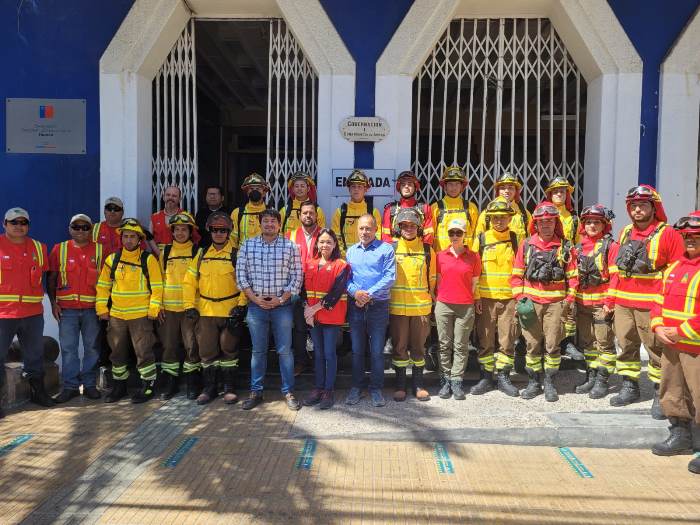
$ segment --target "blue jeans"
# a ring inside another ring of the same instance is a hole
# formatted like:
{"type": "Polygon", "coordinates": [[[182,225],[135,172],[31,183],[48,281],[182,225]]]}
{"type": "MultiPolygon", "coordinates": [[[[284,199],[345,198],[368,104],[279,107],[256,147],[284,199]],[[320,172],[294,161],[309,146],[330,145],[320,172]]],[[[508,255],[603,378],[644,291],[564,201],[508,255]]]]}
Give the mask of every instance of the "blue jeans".
{"type": "Polygon", "coordinates": [[[337,364],[336,345],[340,327],[336,325],[315,324],[311,329],[311,334],[314,350],[315,388],[332,391],[334,388],[337,370],[337,364]]]}
{"type": "Polygon", "coordinates": [[[246,319],[251,336],[252,343],[251,374],[251,391],[262,392],[263,388],[263,381],[266,372],[269,331],[271,326],[279,361],[279,365],[282,381],[281,392],[285,394],[292,391],[294,387],[294,358],[291,348],[292,340],[293,318],[292,306],[289,304],[269,310],[263,309],[252,303],[248,307],[246,319]]]}
{"type": "Polygon", "coordinates": [[[4,381],[4,365],[9,347],[15,335],[17,335],[21,350],[23,361],[23,369],[29,378],[43,377],[44,373],[43,356],[44,352],[43,339],[44,318],[42,314],[34,316],[19,318],[0,319],[0,374],[0,389],[4,381]]]}
{"type": "Polygon", "coordinates": [[[59,323],[59,337],[62,361],[62,376],[63,388],[77,390],[81,384],[87,387],[96,387],[97,365],[99,358],[99,350],[97,346],[97,339],[99,331],[99,322],[94,308],[85,308],[83,309],[62,309],[61,319],[59,323]],[[82,367],[79,355],[79,339],[82,334],[84,352],[82,367]]]}
{"type": "Polygon", "coordinates": [[[351,300],[348,309],[348,319],[351,331],[352,351],[352,386],[356,388],[362,388],[365,377],[365,357],[368,338],[369,342],[371,368],[369,390],[382,389],[384,381],[384,365],[383,350],[386,338],[387,327],[389,322],[389,300],[385,301],[376,301],[360,309],[351,300]]]}

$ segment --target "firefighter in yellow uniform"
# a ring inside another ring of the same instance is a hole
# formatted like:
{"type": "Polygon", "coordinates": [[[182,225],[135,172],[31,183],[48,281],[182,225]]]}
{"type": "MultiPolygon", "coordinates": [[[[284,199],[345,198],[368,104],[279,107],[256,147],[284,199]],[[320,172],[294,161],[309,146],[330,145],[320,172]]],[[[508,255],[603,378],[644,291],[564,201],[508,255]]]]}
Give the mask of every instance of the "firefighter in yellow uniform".
{"type": "Polygon", "coordinates": [[[436,256],[430,245],[423,243],[422,218],[414,208],[405,208],[398,211],[396,218],[397,231],[392,233],[399,238],[394,244],[396,259],[396,280],[391,290],[389,307],[390,319],[390,333],[393,343],[392,363],[396,372],[396,389],[394,395],[395,401],[404,401],[406,397],[407,367],[412,365],[413,393],[418,400],[425,401],[430,399],[428,391],[424,389],[423,372],[425,364],[425,343],[431,328],[430,317],[437,278],[436,269],[436,256]]]}
{"type": "Polygon", "coordinates": [[[160,399],[171,399],[178,391],[181,356],[180,349],[184,348],[185,352],[183,370],[187,383],[187,395],[191,400],[201,381],[201,368],[194,338],[195,322],[185,316],[182,293],[182,286],[187,269],[197,252],[198,246],[193,243],[192,236],[197,227],[194,219],[188,212],[181,212],[168,219],[173,239],[171,244],[164,245],[160,253],[160,260],[164,283],[163,300],[163,308],[160,315],[159,337],[163,346],[163,354],[161,365],[164,381],[160,399]]]}
{"type": "Polygon", "coordinates": [[[431,205],[433,228],[435,233],[433,239],[433,247],[436,252],[442,251],[451,245],[448,233],[447,226],[451,220],[456,219],[466,220],[467,228],[463,239],[466,246],[471,246],[478,217],[478,210],[474,202],[469,202],[462,196],[467,184],[467,178],[463,170],[456,166],[445,168],[439,183],[444,192],[444,198],[431,205]]]}
{"type": "Polygon", "coordinates": [[[123,247],[107,257],[96,286],[96,312],[100,319],[108,321],[107,341],[111,349],[110,357],[114,386],[104,401],[111,404],[127,395],[129,340],[133,346],[137,359],[137,367],[142,383],[141,389],[131,397],[132,403],[141,403],[153,398],[157,372],[153,348],[156,341],[154,322],[158,317],[162,306],[163,284],[159,262],[153,255],[141,250],[140,245],[145,238],[144,230],[136,219],[125,219],[117,230],[123,247]]]}
{"type": "MultiPolygon", "coordinates": [[[[516,233],[519,242],[527,237],[527,230],[529,223],[532,219],[531,214],[527,210],[522,202],[522,194],[521,196],[522,185],[516,177],[508,172],[504,172],[496,181],[494,185],[494,198],[503,198],[508,202],[513,212],[509,226],[509,230],[516,233]]],[[[487,211],[482,211],[478,219],[475,231],[475,238],[479,234],[488,230],[487,219],[487,211]]]]}
{"type": "MultiPolygon", "coordinates": [[[[304,172],[296,172],[289,178],[288,183],[289,201],[287,205],[280,210],[281,220],[281,228],[280,235],[284,236],[300,227],[301,223],[299,217],[301,204],[308,200],[317,204],[316,185],[310,175],[304,172]]],[[[317,205],[317,220],[319,228],[325,228],[326,224],[326,220],[323,210],[317,205]]]]}
{"type": "Polygon", "coordinates": [[[480,297],[480,313],[477,317],[478,359],[483,371],[482,380],[470,390],[472,394],[483,394],[493,388],[491,377],[495,367],[497,373],[497,389],[509,396],[516,397],[520,394],[510,379],[510,373],[514,366],[514,346],[518,333],[516,317],[515,304],[510,283],[514,260],[518,249],[518,235],[508,228],[515,213],[509,201],[502,197],[498,197],[487,205],[485,221],[486,230],[476,236],[473,243],[473,251],[480,254],[482,269],[478,286],[480,297]]]}
{"type": "Polygon", "coordinates": [[[238,248],[248,239],[260,235],[261,231],[259,217],[260,213],[266,209],[265,198],[266,194],[270,191],[270,186],[262,176],[254,172],[247,176],[244,180],[241,188],[247,197],[248,201],[244,206],[234,209],[231,214],[232,227],[231,240],[234,248],[238,248]]]}
{"type": "MultiPolygon", "coordinates": [[[[363,170],[356,169],[351,172],[346,181],[350,196],[350,200],[336,209],[332,218],[332,228],[338,239],[342,257],[344,257],[348,248],[359,241],[357,225],[357,221],[363,214],[371,214],[380,225],[381,223],[381,214],[373,205],[373,199],[365,195],[370,187],[370,182],[363,170]]],[[[378,229],[376,238],[381,239],[381,234],[378,229]]]]}
{"type": "Polygon", "coordinates": [[[232,229],[231,218],[224,212],[213,212],[207,220],[207,229],[211,235],[212,243],[209,247],[201,249],[189,265],[183,284],[183,300],[186,317],[197,321],[195,335],[203,373],[203,389],[197,400],[197,404],[206,404],[218,395],[217,375],[220,369],[223,381],[224,403],[233,404],[238,400],[235,390],[235,382],[238,365],[238,351],[239,333],[244,317],[245,298],[238,288],[235,276],[236,251],[229,237],[232,229]]]}

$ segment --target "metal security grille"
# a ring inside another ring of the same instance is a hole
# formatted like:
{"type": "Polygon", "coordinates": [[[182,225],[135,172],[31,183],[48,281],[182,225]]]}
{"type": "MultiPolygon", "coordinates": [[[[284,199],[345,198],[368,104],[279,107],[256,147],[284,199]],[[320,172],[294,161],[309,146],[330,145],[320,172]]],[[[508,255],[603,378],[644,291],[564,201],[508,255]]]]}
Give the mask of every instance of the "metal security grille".
{"type": "Polygon", "coordinates": [[[278,19],[270,21],[269,71],[267,134],[267,179],[272,189],[267,199],[269,204],[280,207],[287,201],[287,182],[290,175],[297,171],[308,172],[316,181],[317,157],[316,124],[318,77],[311,64],[305,57],[298,43],[284,22],[278,19]]]}
{"type": "Polygon", "coordinates": [[[507,169],[524,181],[523,198],[530,209],[544,197],[544,188],[551,177],[565,175],[575,188],[574,201],[580,210],[582,203],[586,84],[563,43],[547,19],[459,19],[452,21],[414,80],[413,90],[412,167],[422,183],[422,198],[430,203],[442,197],[438,182],[444,167],[452,165],[461,165],[470,178],[465,196],[483,209],[492,198],[494,180],[507,169]]]}
{"type": "Polygon", "coordinates": [[[152,176],[153,211],[160,210],[163,205],[162,197],[166,186],[178,186],[182,192],[182,207],[196,213],[197,205],[197,149],[196,130],[197,124],[196,85],[195,36],[194,20],[190,20],[158,72],[153,82],[153,110],[154,114],[152,176]]]}

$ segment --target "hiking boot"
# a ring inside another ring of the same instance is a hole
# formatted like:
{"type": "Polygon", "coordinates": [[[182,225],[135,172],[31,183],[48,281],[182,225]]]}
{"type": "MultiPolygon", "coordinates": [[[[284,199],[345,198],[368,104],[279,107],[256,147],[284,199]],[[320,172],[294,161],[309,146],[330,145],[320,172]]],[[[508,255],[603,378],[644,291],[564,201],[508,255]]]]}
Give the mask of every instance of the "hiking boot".
{"type": "Polygon", "coordinates": [[[395,391],[393,397],[394,401],[400,402],[405,401],[407,393],[406,392],[407,379],[406,376],[406,367],[395,367],[396,377],[396,384],[395,391]]]}
{"type": "Polygon", "coordinates": [[[65,388],[60,391],[60,393],[53,397],[53,402],[59,404],[64,403],[69,401],[74,398],[79,396],[80,394],[79,390],[75,389],[65,389],[65,388]]]}
{"type": "Polygon", "coordinates": [[[36,377],[29,377],[28,379],[30,387],[30,401],[36,404],[47,408],[55,405],[54,401],[48,394],[45,389],[43,375],[36,377]]]}
{"type": "Polygon", "coordinates": [[[236,367],[223,367],[221,370],[223,385],[223,400],[225,404],[235,404],[239,399],[235,391],[236,367]]]}
{"type": "Polygon", "coordinates": [[[507,395],[511,397],[519,397],[519,392],[518,388],[513,385],[511,381],[509,369],[503,369],[497,371],[497,389],[507,395]]]}
{"type": "Polygon", "coordinates": [[[160,400],[168,400],[174,397],[179,391],[179,377],[171,374],[167,372],[164,373],[163,390],[160,395],[160,400]]]}
{"type": "Polygon", "coordinates": [[[386,405],[386,401],[381,390],[379,389],[370,389],[371,403],[373,407],[382,407],[386,405]]]}
{"type": "Polygon", "coordinates": [[[610,399],[610,405],[617,407],[625,406],[640,400],[640,389],[637,381],[624,376],[623,380],[622,387],[619,393],[610,399]]]}
{"type": "Polygon", "coordinates": [[[660,404],[659,385],[658,383],[654,385],[655,392],[652,404],[650,411],[651,417],[656,420],[662,420],[667,419],[660,404]]]}
{"type": "Polygon", "coordinates": [[[672,417],[668,419],[671,425],[669,428],[670,433],[668,438],[662,442],[653,445],[651,450],[653,454],[661,456],[668,456],[688,454],[693,454],[692,443],[692,439],[690,429],[690,421],[678,418],[672,417]]]}
{"type": "Polygon", "coordinates": [[[263,396],[262,392],[255,391],[251,391],[248,398],[242,403],[242,410],[250,410],[254,408],[263,402],[263,396]]]}
{"type": "Polygon", "coordinates": [[[696,474],[700,474],[700,456],[696,456],[694,459],[689,462],[688,466],[688,470],[692,473],[696,474]]]}
{"type": "Polygon", "coordinates": [[[213,400],[218,395],[217,372],[217,366],[209,366],[204,368],[202,373],[204,386],[202,391],[197,398],[197,404],[202,405],[206,404],[213,400]]]}
{"type": "Polygon", "coordinates": [[[101,394],[99,390],[95,386],[91,386],[87,387],[83,386],[83,396],[87,397],[89,399],[95,400],[101,398],[101,394]]]}
{"type": "Polygon", "coordinates": [[[480,379],[478,383],[470,388],[470,395],[481,395],[486,393],[494,389],[494,386],[491,372],[486,371],[482,368],[480,372],[480,379]]]}
{"type": "Polygon", "coordinates": [[[149,400],[153,397],[155,392],[154,387],[155,383],[155,379],[147,380],[141,379],[141,388],[137,392],[132,395],[131,400],[131,404],[138,404],[143,403],[149,400]]]}
{"type": "Polygon", "coordinates": [[[304,398],[302,402],[303,406],[313,406],[317,404],[321,401],[323,390],[318,388],[314,388],[309,395],[304,398]]]}
{"type": "Polygon", "coordinates": [[[412,371],[412,388],[414,396],[420,401],[430,401],[430,395],[428,391],[424,388],[423,373],[424,370],[423,367],[419,367],[414,365],[412,371]]]}
{"type": "Polygon", "coordinates": [[[524,399],[529,400],[534,398],[542,393],[542,388],[541,383],[540,374],[529,368],[525,368],[528,376],[528,383],[525,389],[520,392],[520,397],[524,399]]]}
{"type": "Polygon", "coordinates": [[[575,391],[578,394],[582,394],[589,393],[593,389],[597,375],[597,369],[588,367],[586,371],[586,378],[584,382],[576,386],[575,391]]]}
{"type": "Polygon", "coordinates": [[[561,345],[562,355],[567,357],[572,360],[577,361],[585,361],[585,356],[575,345],[570,337],[563,341],[561,345]]]}
{"type": "Polygon", "coordinates": [[[609,381],[610,374],[606,368],[601,367],[597,368],[597,373],[594,386],[589,393],[589,398],[594,399],[600,399],[604,397],[608,394],[609,388],[608,380],[609,381]]]}
{"type": "Polygon", "coordinates": [[[301,407],[300,403],[296,397],[292,392],[288,392],[285,396],[286,404],[288,409],[294,411],[298,411],[301,407]]]}
{"type": "Polygon", "coordinates": [[[322,393],[319,405],[319,410],[325,410],[329,409],[333,406],[334,402],[334,396],[332,390],[324,390],[322,393]]]}
{"type": "Polygon", "coordinates": [[[558,393],[554,384],[554,378],[559,370],[553,369],[549,369],[545,371],[544,382],[544,388],[545,400],[548,402],[555,402],[559,400],[558,393]]]}
{"type": "Polygon", "coordinates": [[[463,389],[463,383],[462,379],[457,379],[455,380],[451,380],[451,387],[453,398],[456,400],[466,400],[466,393],[463,389]]]}
{"type": "Polygon", "coordinates": [[[438,394],[440,398],[444,399],[448,399],[452,396],[451,383],[450,378],[446,375],[441,375],[440,380],[440,389],[438,394]]]}
{"type": "Polygon", "coordinates": [[[186,396],[188,400],[196,400],[200,394],[202,390],[202,375],[201,371],[194,371],[185,374],[186,384],[186,396]]]}
{"type": "Polygon", "coordinates": [[[347,396],[345,400],[345,405],[354,405],[358,404],[361,398],[361,390],[356,387],[352,387],[347,396]]]}
{"type": "Polygon", "coordinates": [[[104,401],[106,403],[113,403],[118,401],[127,395],[127,380],[122,380],[112,379],[112,388],[110,392],[105,396],[104,401]]]}

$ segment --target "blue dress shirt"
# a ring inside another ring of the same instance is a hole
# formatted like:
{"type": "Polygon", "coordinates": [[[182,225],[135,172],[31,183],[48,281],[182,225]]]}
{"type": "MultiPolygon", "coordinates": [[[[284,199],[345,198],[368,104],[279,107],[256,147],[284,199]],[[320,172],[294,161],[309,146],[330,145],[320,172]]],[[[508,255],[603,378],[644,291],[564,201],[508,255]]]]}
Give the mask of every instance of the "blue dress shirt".
{"type": "Polygon", "coordinates": [[[354,297],[356,291],[363,290],[367,291],[372,299],[379,301],[390,300],[390,290],[395,281],[396,275],[395,254],[391,244],[376,239],[364,247],[361,242],[353,245],[348,249],[346,259],[351,268],[351,274],[347,288],[349,294],[354,297]]]}

